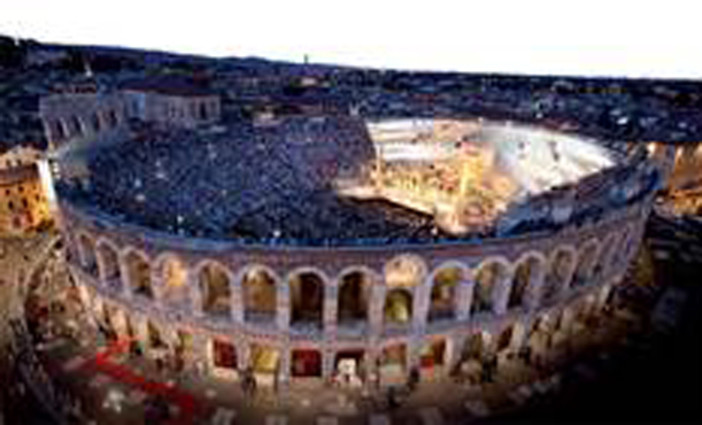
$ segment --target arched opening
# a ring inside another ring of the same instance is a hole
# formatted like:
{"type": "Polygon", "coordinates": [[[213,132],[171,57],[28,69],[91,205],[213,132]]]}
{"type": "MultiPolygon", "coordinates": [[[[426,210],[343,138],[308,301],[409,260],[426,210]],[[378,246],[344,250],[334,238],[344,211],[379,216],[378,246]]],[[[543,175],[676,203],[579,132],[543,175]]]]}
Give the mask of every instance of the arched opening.
{"type": "Polygon", "coordinates": [[[189,301],[187,286],[187,270],[183,262],[174,256],[167,256],[161,263],[161,274],[163,282],[162,293],[162,299],[170,304],[181,305],[185,304],[189,301]]]}
{"type": "Polygon", "coordinates": [[[100,117],[98,113],[99,112],[94,112],[91,117],[92,127],[94,132],[97,133],[101,130],[101,124],[100,117]]]}
{"type": "Polygon", "coordinates": [[[98,244],[98,254],[101,260],[99,263],[102,268],[100,274],[107,286],[115,290],[121,290],[122,285],[117,251],[107,244],[105,243],[98,244]]]}
{"type": "Polygon", "coordinates": [[[113,318],[116,312],[114,308],[107,305],[107,303],[102,303],[102,318],[103,324],[107,333],[107,338],[114,341],[117,337],[117,332],[114,323],[113,318]]]}
{"type": "Polygon", "coordinates": [[[212,340],[212,353],[213,363],[215,367],[233,370],[237,369],[237,360],[236,349],[233,343],[217,339],[212,340]]]}
{"type": "Polygon", "coordinates": [[[492,311],[493,305],[494,290],[500,282],[507,278],[507,268],[505,265],[495,261],[482,265],[476,275],[474,294],[471,309],[472,313],[479,313],[492,311]]]}
{"type": "Polygon", "coordinates": [[[568,279],[576,257],[572,251],[564,248],[559,248],[552,257],[542,292],[542,300],[547,303],[553,301],[563,287],[565,287],[569,284],[568,279]]]}
{"type": "Polygon", "coordinates": [[[364,272],[358,271],[354,271],[345,274],[342,278],[339,288],[338,297],[338,325],[346,327],[356,327],[361,326],[367,321],[367,309],[371,284],[370,280],[364,272]]]}
{"type": "Polygon", "coordinates": [[[497,339],[497,351],[498,353],[511,350],[511,342],[513,337],[514,331],[514,326],[510,325],[503,330],[500,334],[497,339]]]}
{"type": "Polygon", "coordinates": [[[54,140],[60,141],[65,139],[66,137],[66,133],[62,124],[60,121],[54,121],[52,126],[53,132],[53,136],[54,140]]]}
{"type": "Polygon", "coordinates": [[[154,297],[150,276],[150,266],[147,260],[135,251],[130,251],[127,255],[125,259],[127,266],[128,274],[128,278],[134,294],[150,298],[154,297]]]}
{"type": "Polygon", "coordinates": [[[522,261],[517,267],[514,274],[511,287],[508,304],[508,308],[514,308],[523,306],[524,302],[524,297],[528,288],[533,285],[541,272],[542,263],[536,256],[530,256],[530,257],[522,261]]]}
{"type": "Polygon", "coordinates": [[[404,384],[406,379],[407,349],[405,344],[397,344],[384,348],[380,360],[379,374],[381,382],[386,385],[390,385],[395,383],[404,384]]]}
{"type": "Polygon", "coordinates": [[[317,328],[322,328],[323,322],[323,311],[324,283],[321,277],[317,274],[313,272],[302,272],[295,275],[290,281],[291,301],[291,325],[296,326],[311,326],[317,328]]]}
{"type": "Polygon", "coordinates": [[[420,366],[422,378],[429,379],[435,378],[437,374],[441,373],[446,363],[447,344],[445,338],[436,339],[426,343],[423,345],[420,354],[420,366]]]}
{"type": "Polygon", "coordinates": [[[532,358],[537,362],[541,362],[550,346],[551,341],[550,340],[552,326],[550,316],[544,315],[535,320],[530,328],[527,340],[527,344],[530,349],[532,358]]]}
{"type": "Polygon", "coordinates": [[[229,317],[231,310],[231,292],[229,278],[224,268],[219,265],[210,263],[201,268],[199,274],[199,283],[202,295],[202,308],[205,313],[214,317],[229,317]]]}
{"type": "Polygon", "coordinates": [[[147,329],[148,347],[153,348],[158,348],[165,347],[166,345],[163,339],[159,330],[151,321],[147,321],[147,329]]]}
{"type": "Polygon", "coordinates": [[[406,289],[396,288],[391,290],[387,294],[384,309],[384,313],[385,323],[389,325],[405,325],[411,322],[412,314],[412,294],[406,289]]]}
{"type": "Polygon", "coordinates": [[[78,117],[74,116],[71,118],[72,130],[71,134],[78,136],[83,136],[83,130],[82,125],[78,117]]]}
{"type": "Polygon", "coordinates": [[[185,368],[186,361],[191,358],[193,351],[193,338],[191,333],[183,330],[177,330],[177,339],[174,348],[175,371],[180,372],[185,368]]]}
{"type": "Polygon", "coordinates": [[[292,351],[291,368],[291,375],[294,377],[322,377],[322,359],[321,354],[318,350],[306,349],[298,349],[292,351]]]}
{"type": "Polygon", "coordinates": [[[199,117],[201,120],[205,120],[208,118],[207,107],[207,106],[204,102],[199,104],[199,117]]]}
{"type": "Polygon", "coordinates": [[[95,245],[92,239],[88,235],[82,234],[78,237],[80,251],[82,255],[81,265],[89,274],[96,275],[98,271],[97,266],[95,250],[95,245]]]}
{"type": "Polygon", "coordinates": [[[592,283],[595,262],[597,258],[598,246],[593,242],[588,242],[580,252],[578,264],[575,273],[574,282],[574,286],[584,286],[592,283]]]}
{"type": "Polygon", "coordinates": [[[274,321],[276,313],[276,282],[273,276],[263,268],[256,267],[249,270],[243,275],[242,286],[244,301],[245,321],[266,323],[274,321]]]}
{"type": "Polygon", "coordinates": [[[408,255],[404,255],[395,258],[388,262],[385,268],[385,282],[388,287],[406,287],[411,288],[420,285],[424,279],[426,269],[422,260],[416,257],[408,255]]]}
{"type": "Polygon", "coordinates": [[[273,376],[278,373],[280,353],[278,350],[268,346],[252,344],[250,349],[251,353],[251,363],[253,371],[259,379],[272,381],[273,376]]]}
{"type": "Polygon", "coordinates": [[[352,388],[361,388],[365,376],[364,351],[361,349],[349,349],[337,351],[335,359],[335,374],[334,381],[343,388],[349,387],[352,388]]]}
{"type": "Polygon", "coordinates": [[[456,293],[458,285],[465,279],[463,270],[459,267],[444,267],[435,274],[432,285],[428,318],[429,321],[455,318],[457,293],[456,293]]]}

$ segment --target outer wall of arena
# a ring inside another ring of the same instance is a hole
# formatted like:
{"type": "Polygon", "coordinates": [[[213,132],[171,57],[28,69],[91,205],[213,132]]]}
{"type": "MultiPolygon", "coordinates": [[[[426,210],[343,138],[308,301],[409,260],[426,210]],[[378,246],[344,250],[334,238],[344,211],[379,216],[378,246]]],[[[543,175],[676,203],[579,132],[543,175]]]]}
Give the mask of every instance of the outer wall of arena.
{"type": "MultiPolygon", "coordinates": [[[[139,339],[148,356],[152,348],[165,348],[182,357],[185,367],[225,377],[236,377],[238,372],[251,366],[263,382],[293,383],[301,379],[327,379],[333,376],[338,361],[348,356],[358,360],[361,376],[378,375],[383,382],[402,381],[413,367],[419,367],[425,379],[443,376],[468,357],[481,355],[488,351],[507,356],[529,342],[535,332],[546,333],[550,340],[568,337],[586,317],[604,305],[613,285],[620,281],[639,245],[651,201],[650,195],[642,203],[611,213],[598,223],[565,229],[557,233],[485,240],[479,243],[333,248],[244,246],[226,242],[182,238],[116,222],[112,218],[90,213],[66,202],[61,203],[62,223],[67,243],[69,264],[84,302],[93,310],[95,318],[120,336],[139,339]]],[[[539,351],[549,347],[531,347],[539,351]]]]}

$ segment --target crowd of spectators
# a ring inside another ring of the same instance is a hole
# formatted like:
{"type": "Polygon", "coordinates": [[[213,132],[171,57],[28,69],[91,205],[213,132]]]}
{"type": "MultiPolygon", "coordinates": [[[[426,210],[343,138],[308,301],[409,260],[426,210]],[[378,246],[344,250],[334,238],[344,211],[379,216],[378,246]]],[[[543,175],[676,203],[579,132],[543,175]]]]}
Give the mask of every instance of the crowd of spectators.
{"type": "Polygon", "coordinates": [[[378,201],[361,202],[337,197],[332,186],[335,176],[356,174],[372,157],[373,149],[363,122],[352,118],[311,118],[296,117],[284,119],[273,125],[258,127],[245,123],[234,124],[221,131],[160,130],[141,124],[134,127],[134,138],[122,144],[89,154],[90,186],[60,184],[59,191],[78,200],[83,199],[109,213],[125,216],[139,224],[183,235],[323,244],[342,239],[369,239],[394,240],[398,238],[433,237],[437,234],[431,217],[378,201]]]}
{"type": "MultiPolygon", "coordinates": [[[[247,122],[231,123],[221,128],[192,130],[156,128],[140,122],[132,122],[132,137],[123,143],[87,153],[89,185],[74,185],[69,182],[59,183],[58,191],[79,201],[83,200],[112,215],[124,217],[129,222],[190,237],[237,239],[246,242],[312,245],[445,242],[459,238],[440,230],[433,217],[382,201],[359,201],[337,196],[332,185],[337,177],[358,175],[374,156],[373,147],[363,121],[354,117],[312,117],[296,116],[282,118],[263,126],[247,122]]],[[[593,178],[587,193],[577,195],[581,204],[590,210],[576,208],[573,218],[583,223],[598,216],[608,207],[622,202],[609,196],[609,188],[593,178]],[[604,204],[583,197],[602,199],[608,203],[604,204]]],[[[510,233],[542,230],[554,227],[549,219],[529,215],[521,224],[510,229],[510,233]]],[[[620,183],[631,177],[631,169],[614,170],[620,183]]],[[[490,236],[496,230],[488,228],[459,239],[490,236]]]]}

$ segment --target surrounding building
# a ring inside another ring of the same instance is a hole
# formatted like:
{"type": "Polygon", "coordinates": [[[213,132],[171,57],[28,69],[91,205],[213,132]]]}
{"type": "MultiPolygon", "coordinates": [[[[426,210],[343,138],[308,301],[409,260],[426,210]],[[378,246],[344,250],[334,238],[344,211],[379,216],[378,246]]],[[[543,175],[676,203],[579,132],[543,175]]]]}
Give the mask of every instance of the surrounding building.
{"type": "Polygon", "coordinates": [[[41,156],[41,152],[32,147],[19,145],[0,155],[0,235],[6,236],[13,235],[22,235],[45,226],[51,221],[46,197],[40,178],[37,163],[41,156]]]}

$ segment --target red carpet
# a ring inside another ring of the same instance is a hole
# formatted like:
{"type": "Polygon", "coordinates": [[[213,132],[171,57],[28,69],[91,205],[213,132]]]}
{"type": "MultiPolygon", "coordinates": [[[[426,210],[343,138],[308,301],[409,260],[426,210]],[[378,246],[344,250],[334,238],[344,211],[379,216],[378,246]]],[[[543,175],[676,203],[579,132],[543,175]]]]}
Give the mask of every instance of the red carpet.
{"type": "Polygon", "coordinates": [[[153,396],[158,395],[163,396],[169,403],[177,405],[180,409],[179,415],[168,423],[182,425],[194,423],[196,413],[202,411],[202,407],[190,393],[180,390],[174,387],[170,387],[160,382],[147,380],[146,378],[131,371],[127,366],[113,362],[110,358],[114,355],[123,353],[127,351],[130,341],[122,340],[109,345],[106,350],[99,352],[91,363],[99,371],[106,374],[121,383],[135,387],[148,394],[153,396]]]}

